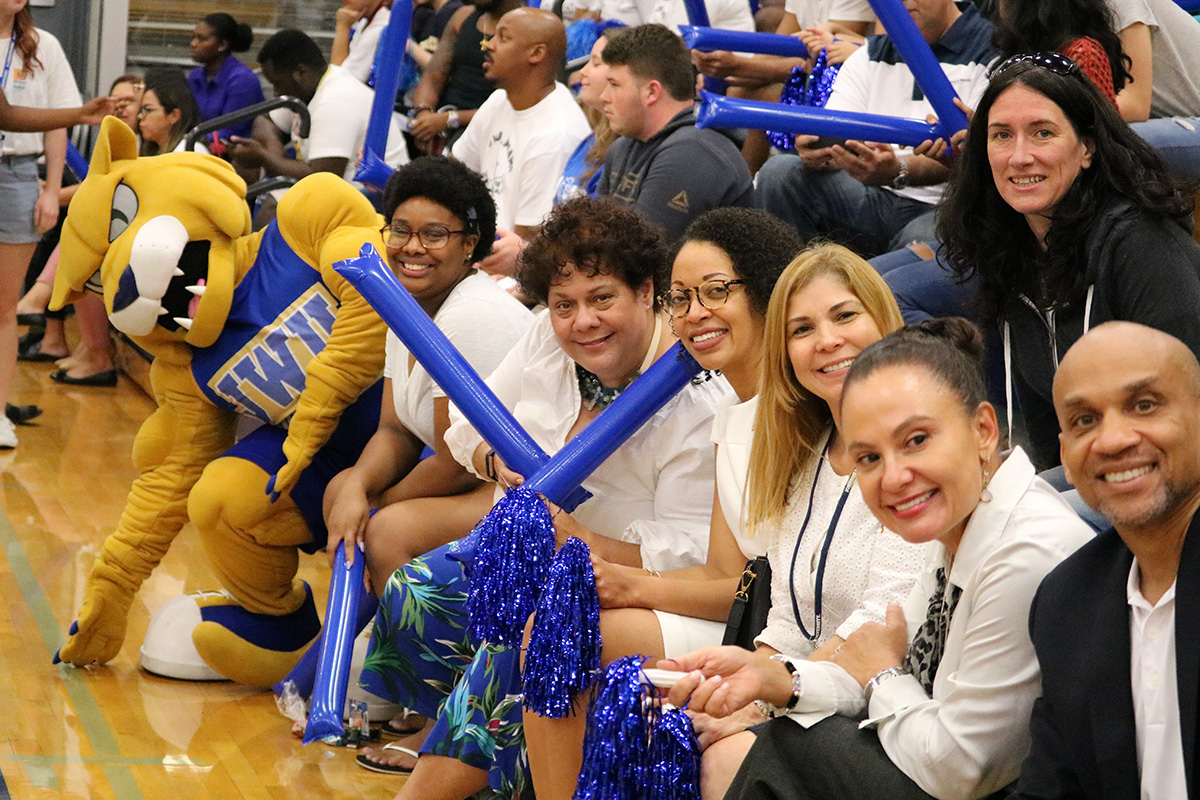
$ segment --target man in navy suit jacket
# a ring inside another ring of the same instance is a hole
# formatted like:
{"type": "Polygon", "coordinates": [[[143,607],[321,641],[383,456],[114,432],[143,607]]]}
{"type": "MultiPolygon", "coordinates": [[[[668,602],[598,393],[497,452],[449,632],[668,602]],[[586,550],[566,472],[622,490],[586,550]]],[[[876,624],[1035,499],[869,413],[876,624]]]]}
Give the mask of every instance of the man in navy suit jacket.
{"type": "Polygon", "coordinates": [[[1200,795],[1195,783],[1198,685],[1200,681],[1200,530],[1200,442],[1200,365],[1185,344],[1164,333],[1132,323],[1112,322],[1095,328],[1076,343],[1064,357],[1053,384],[1063,464],[1084,500],[1110,520],[1114,526],[1066,560],[1045,579],[1031,610],[1030,631],[1042,669],[1043,695],[1033,707],[1031,751],[1018,784],[1017,798],[1127,798],[1131,800],[1182,800],[1200,795]]]}

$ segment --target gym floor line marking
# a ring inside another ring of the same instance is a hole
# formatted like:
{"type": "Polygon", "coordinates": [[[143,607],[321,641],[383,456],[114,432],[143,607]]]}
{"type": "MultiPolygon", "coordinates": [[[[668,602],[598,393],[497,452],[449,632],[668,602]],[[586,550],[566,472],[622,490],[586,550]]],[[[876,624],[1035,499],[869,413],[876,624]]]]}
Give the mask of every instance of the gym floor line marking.
{"type": "MultiPolygon", "coordinates": [[[[64,642],[62,631],[37,581],[31,564],[6,515],[0,508],[0,542],[11,570],[46,647],[46,665],[64,642]]],[[[85,733],[98,758],[121,759],[120,750],[93,694],[82,676],[83,670],[59,665],[57,670],[85,733]]],[[[104,771],[115,796],[121,800],[144,800],[127,765],[105,765],[104,771]]],[[[0,800],[9,798],[6,787],[0,800]]],[[[50,775],[57,787],[57,781],[51,768],[50,775]]]]}

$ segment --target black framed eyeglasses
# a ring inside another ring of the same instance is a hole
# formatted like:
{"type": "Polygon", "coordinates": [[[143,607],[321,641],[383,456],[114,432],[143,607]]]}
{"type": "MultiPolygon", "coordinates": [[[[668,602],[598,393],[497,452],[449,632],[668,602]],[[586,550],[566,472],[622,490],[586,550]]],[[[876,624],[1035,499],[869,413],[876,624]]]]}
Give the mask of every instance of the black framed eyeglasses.
{"type": "Polygon", "coordinates": [[[747,282],[739,278],[731,280],[708,280],[693,288],[674,288],[667,291],[661,297],[663,306],[671,317],[678,318],[686,316],[690,311],[693,294],[704,309],[713,310],[725,305],[730,295],[730,286],[743,285],[747,282]]]}
{"type": "Polygon", "coordinates": [[[457,230],[452,230],[442,226],[428,226],[416,231],[405,225],[398,224],[386,226],[381,229],[385,244],[390,249],[400,249],[407,245],[413,235],[416,235],[421,246],[427,250],[439,249],[446,246],[451,236],[469,233],[467,229],[457,230]]]}
{"type": "Polygon", "coordinates": [[[1020,63],[1027,62],[1061,76],[1076,75],[1082,74],[1075,61],[1059,53],[1050,51],[1044,51],[1031,54],[1017,54],[1003,61],[993,72],[993,76],[998,75],[1007,69],[1020,63]]]}

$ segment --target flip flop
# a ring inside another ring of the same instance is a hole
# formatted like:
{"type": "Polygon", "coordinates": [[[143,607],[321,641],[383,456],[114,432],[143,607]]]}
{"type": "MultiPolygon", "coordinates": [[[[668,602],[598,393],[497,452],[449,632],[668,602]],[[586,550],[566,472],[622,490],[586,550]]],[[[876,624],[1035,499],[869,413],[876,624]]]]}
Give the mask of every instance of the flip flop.
{"type": "Polygon", "coordinates": [[[14,405],[9,402],[6,406],[5,413],[9,420],[15,424],[20,425],[26,425],[33,419],[41,415],[43,410],[39,407],[35,405],[14,405]]]}
{"type": "MultiPolygon", "coordinates": [[[[398,774],[407,775],[412,773],[412,768],[380,763],[370,760],[365,753],[356,756],[356,763],[368,770],[386,774],[398,774]]],[[[410,755],[419,760],[420,754],[416,751],[393,742],[383,745],[382,749],[395,751],[410,755]]]]}
{"type": "Polygon", "coordinates": [[[381,725],[381,733],[384,737],[395,738],[401,738],[413,735],[421,731],[424,726],[426,717],[415,712],[410,712],[404,715],[400,725],[395,724],[395,721],[390,719],[381,725]],[[408,720],[416,718],[419,722],[414,728],[408,720]]]}

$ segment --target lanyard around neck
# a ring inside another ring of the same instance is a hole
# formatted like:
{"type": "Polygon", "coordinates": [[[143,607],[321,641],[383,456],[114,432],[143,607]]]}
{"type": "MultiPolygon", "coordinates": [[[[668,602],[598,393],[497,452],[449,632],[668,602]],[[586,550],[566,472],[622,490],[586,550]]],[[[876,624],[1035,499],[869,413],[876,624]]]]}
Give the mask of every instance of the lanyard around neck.
{"type": "Polygon", "coordinates": [[[822,598],[823,580],[829,551],[838,523],[856,476],[855,471],[847,478],[826,532],[817,569],[814,590],[814,606],[815,616],[813,633],[809,633],[803,624],[796,595],[795,581],[796,563],[801,543],[812,515],[816,490],[822,467],[822,462],[826,460],[829,448],[826,443],[814,475],[808,505],[803,523],[795,543],[789,575],[789,590],[796,623],[806,640],[815,641],[820,637],[822,630],[822,598]]]}
{"type": "MultiPolygon", "coordinates": [[[[2,73],[0,73],[0,90],[7,91],[6,86],[11,67],[11,64],[17,38],[17,30],[14,22],[5,59],[2,73]]],[[[0,131],[0,147],[2,147],[6,136],[5,132],[0,131]]]]}

